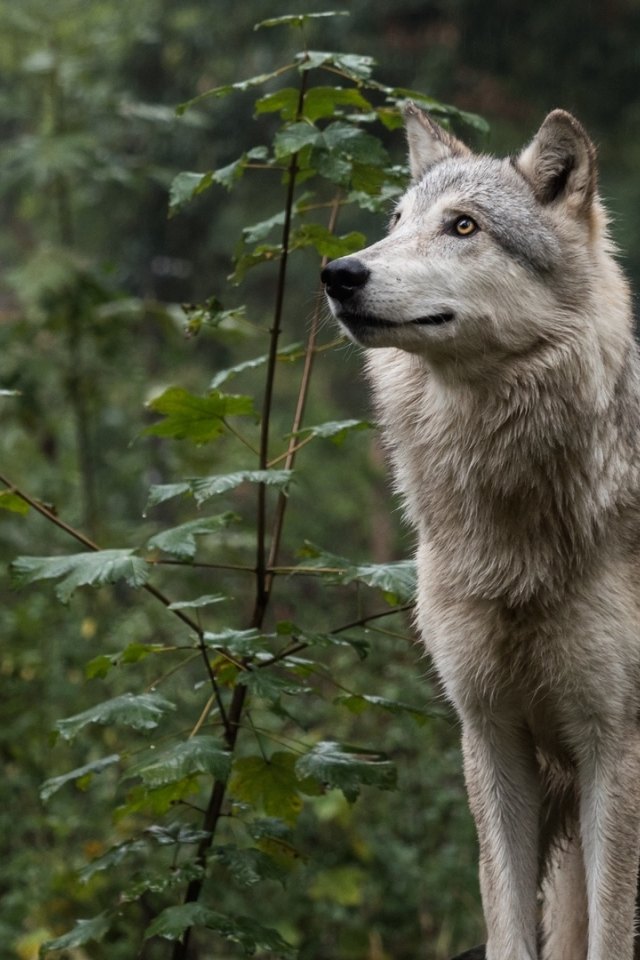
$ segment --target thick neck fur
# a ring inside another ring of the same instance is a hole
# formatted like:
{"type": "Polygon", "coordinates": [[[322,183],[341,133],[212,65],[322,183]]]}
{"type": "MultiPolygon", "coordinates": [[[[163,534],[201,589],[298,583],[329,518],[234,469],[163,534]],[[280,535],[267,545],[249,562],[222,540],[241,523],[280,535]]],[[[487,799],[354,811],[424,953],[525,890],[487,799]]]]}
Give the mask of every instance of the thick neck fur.
{"type": "Polygon", "coordinates": [[[622,501],[621,490],[639,489],[637,435],[620,435],[632,409],[634,425],[640,417],[639,359],[631,336],[627,302],[605,315],[594,309],[590,316],[565,317],[562,338],[539,344],[526,354],[497,361],[488,376],[457,377],[427,359],[394,349],[369,351],[367,361],[377,406],[409,518],[422,541],[427,540],[441,580],[464,596],[500,599],[511,608],[534,600],[552,606],[588,570],[622,512],[638,505],[622,501]],[[616,331],[612,350],[611,324],[616,331]]]}

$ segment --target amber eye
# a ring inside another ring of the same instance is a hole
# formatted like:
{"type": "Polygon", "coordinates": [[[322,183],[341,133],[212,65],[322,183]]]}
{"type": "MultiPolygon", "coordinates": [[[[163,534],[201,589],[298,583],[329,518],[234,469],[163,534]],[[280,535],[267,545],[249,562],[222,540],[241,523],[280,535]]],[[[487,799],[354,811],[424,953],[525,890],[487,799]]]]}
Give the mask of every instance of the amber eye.
{"type": "Polygon", "coordinates": [[[476,232],[478,228],[476,222],[471,218],[467,216],[461,216],[453,223],[453,230],[456,235],[463,237],[469,236],[476,232]]]}

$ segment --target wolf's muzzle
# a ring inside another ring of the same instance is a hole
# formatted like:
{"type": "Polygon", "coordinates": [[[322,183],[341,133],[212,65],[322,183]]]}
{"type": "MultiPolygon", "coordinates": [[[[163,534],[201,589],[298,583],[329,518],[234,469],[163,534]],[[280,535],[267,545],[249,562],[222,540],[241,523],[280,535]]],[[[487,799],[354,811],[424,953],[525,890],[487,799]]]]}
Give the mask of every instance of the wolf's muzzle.
{"type": "Polygon", "coordinates": [[[329,263],[321,272],[321,280],[325,285],[327,295],[333,299],[343,302],[352,297],[357,290],[365,285],[370,275],[370,271],[363,262],[354,257],[343,257],[329,263]]]}

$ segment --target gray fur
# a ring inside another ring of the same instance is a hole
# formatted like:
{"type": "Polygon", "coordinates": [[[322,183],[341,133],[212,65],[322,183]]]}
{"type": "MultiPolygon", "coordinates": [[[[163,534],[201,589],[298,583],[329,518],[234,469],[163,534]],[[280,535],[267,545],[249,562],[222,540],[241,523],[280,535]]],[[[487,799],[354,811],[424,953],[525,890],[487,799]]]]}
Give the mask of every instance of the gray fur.
{"type": "Polygon", "coordinates": [[[326,274],[332,310],[352,338],[367,347],[367,369],[397,482],[418,540],[418,625],[446,691],[461,717],[466,780],[481,845],[481,885],[488,932],[486,960],[632,960],[634,909],[640,840],[640,360],[633,340],[629,289],[614,259],[596,186],[595,150],[580,124],[562,110],[551,113],[532,142],[514,162],[476,156],[412,107],[406,115],[414,182],[401,202],[390,236],[357,255],[358,281],[337,283],[338,270],[349,271],[349,262],[333,262],[326,274]],[[466,237],[455,233],[456,217],[473,217],[479,228],[466,237]],[[537,896],[543,896],[544,946],[538,948],[537,896]]]}

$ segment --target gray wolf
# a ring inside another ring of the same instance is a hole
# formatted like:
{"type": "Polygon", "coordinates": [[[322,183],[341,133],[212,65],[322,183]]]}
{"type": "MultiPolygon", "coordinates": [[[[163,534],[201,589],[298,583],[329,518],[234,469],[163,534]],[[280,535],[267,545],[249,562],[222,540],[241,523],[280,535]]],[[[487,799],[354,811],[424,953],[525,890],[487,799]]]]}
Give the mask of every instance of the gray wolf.
{"type": "Polygon", "coordinates": [[[640,361],[633,338],[629,289],[615,258],[597,188],[596,151],[584,128],[569,114],[558,109],[547,116],[531,143],[517,156],[503,160],[476,154],[411,104],[405,111],[413,182],[393,213],[388,237],[355,255],[331,262],[322,274],[332,312],[350,337],[366,348],[366,365],[396,479],[417,537],[418,625],[447,694],[460,716],[466,784],[480,842],[480,880],[487,931],[486,960],[632,960],[640,827],[640,361]]]}

